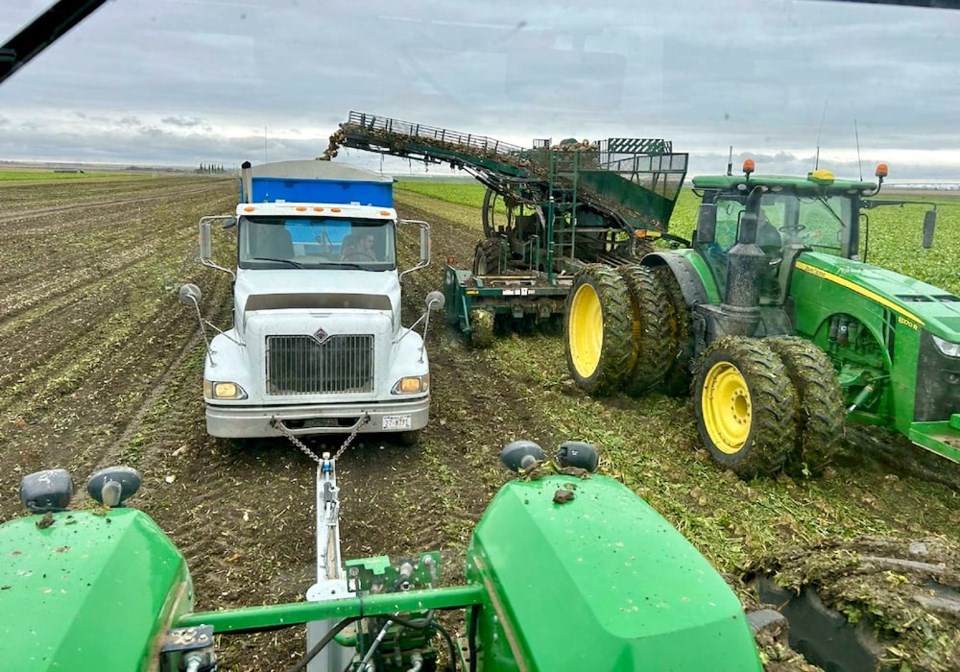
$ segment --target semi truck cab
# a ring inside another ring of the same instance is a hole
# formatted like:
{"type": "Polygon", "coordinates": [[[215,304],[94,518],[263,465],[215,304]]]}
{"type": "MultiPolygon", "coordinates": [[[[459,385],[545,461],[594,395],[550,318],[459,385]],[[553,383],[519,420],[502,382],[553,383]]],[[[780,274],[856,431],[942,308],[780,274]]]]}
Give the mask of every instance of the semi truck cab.
{"type": "Polygon", "coordinates": [[[255,167],[244,164],[236,216],[200,220],[201,263],[233,275],[233,326],[210,340],[205,366],[203,389],[208,434],[233,438],[360,431],[396,433],[403,444],[415,443],[428,420],[430,380],[428,358],[421,335],[401,323],[401,277],[406,273],[426,266],[429,261],[429,226],[424,222],[402,222],[420,227],[420,262],[401,274],[398,267],[396,239],[399,221],[392,201],[392,178],[331,162],[310,160],[273,163],[255,167]],[[212,262],[211,225],[218,220],[237,234],[235,271],[212,262]]]}

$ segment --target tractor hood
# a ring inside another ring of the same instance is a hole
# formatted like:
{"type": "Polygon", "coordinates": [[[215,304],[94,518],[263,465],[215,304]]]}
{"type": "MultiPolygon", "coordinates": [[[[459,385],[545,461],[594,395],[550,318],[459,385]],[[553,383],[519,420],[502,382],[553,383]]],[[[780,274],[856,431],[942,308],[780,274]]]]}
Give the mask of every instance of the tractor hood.
{"type": "Polygon", "coordinates": [[[467,558],[467,573],[487,586],[505,632],[485,644],[506,649],[483,653],[494,658],[514,656],[520,670],[583,670],[628,671],[643,669],[674,670],[703,669],[708,650],[712,672],[755,672],[762,669],[739,601],[709,562],[653,508],[616,480],[599,475],[584,480],[565,476],[552,476],[529,482],[515,481],[501,488],[476,528],[467,558]]]}
{"type": "Polygon", "coordinates": [[[4,668],[24,672],[55,670],[143,670],[156,649],[156,639],[176,615],[191,609],[193,597],[191,582],[184,559],[170,541],[147,515],[135,509],[113,509],[106,513],[82,511],[56,513],[45,520],[36,515],[12,520],[0,526],[0,656],[4,668]]]}
{"type": "Polygon", "coordinates": [[[910,277],[865,263],[825,254],[806,252],[800,255],[795,266],[796,272],[807,273],[845,287],[874,301],[897,313],[899,317],[909,320],[939,337],[952,342],[960,342],[960,298],[942,289],[910,277]]]}
{"type": "Polygon", "coordinates": [[[343,309],[360,310],[364,309],[381,310],[397,314],[400,309],[400,286],[396,271],[329,270],[313,270],[305,269],[261,270],[239,269],[234,292],[239,317],[254,311],[290,309],[343,309]]]}

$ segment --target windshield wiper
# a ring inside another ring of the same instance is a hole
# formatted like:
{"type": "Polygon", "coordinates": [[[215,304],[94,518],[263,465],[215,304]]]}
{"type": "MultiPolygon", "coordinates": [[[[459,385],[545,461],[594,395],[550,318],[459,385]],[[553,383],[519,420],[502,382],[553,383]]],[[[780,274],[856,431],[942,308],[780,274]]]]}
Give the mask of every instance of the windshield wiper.
{"type": "Polygon", "coordinates": [[[297,268],[303,268],[302,264],[290,259],[276,258],[254,257],[250,260],[261,261],[265,261],[287,263],[297,268]]]}

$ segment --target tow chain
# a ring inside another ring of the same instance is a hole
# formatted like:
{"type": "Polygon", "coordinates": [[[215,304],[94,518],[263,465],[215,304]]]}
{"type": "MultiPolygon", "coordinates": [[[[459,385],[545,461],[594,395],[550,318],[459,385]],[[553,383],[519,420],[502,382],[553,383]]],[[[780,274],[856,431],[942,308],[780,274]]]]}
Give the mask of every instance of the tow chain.
{"type": "MultiPolygon", "coordinates": [[[[281,421],[274,417],[270,423],[273,427],[279,431],[293,443],[293,445],[319,465],[323,466],[325,459],[318,456],[295,435],[287,429],[281,421]]],[[[371,419],[369,413],[365,413],[363,417],[357,422],[341,446],[330,460],[337,461],[351,444],[360,432],[362,427],[369,423],[371,419]]]]}

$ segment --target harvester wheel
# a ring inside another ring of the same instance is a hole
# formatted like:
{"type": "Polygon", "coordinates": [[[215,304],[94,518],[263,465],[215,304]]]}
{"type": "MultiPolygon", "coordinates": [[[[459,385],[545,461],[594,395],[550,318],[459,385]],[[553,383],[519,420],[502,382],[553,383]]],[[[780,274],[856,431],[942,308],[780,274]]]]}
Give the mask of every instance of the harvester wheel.
{"type": "Polygon", "coordinates": [[[576,275],[567,299],[565,315],[565,348],[568,367],[572,377],[581,388],[592,394],[601,395],[613,392],[633,366],[632,329],[632,311],[626,283],[614,269],[600,264],[587,264],[576,275]]]}
{"type": "Polygon", "coordinates": [[[632,340],[634,360],[633,368],[624,381],[624,388],[627,393],[636,396],[652,391],[662,382],[672,360],[670,355],[675,349],[670,327],[672,307],[661,284],[650,268],[637,264],[619,266],[618,272],[628,287],[633,316],[632,329],[632,340]]]}
{"type": "Polygon", "coordinates": [[[497,275],[503,274],[504,269],[501,254],[502,242],[499,237],[492,237],[480,241],[476,244],[473,271],[474,276],[497,275]]]}
{"type": "Polygon", "coordinates": [[[759,339],[740,337],[722,337],[707,347],[697,368],[693,384],[693,405],[701,438],[715,460],[745,478],[763,474],[772,474],[780,469],[795,445],[797,428],[797,396],[782,360],[769,346],[759,339]]]}
{"type": "Polygon", "coordinates": [[[673,358],[663,380],[662,389],[666,394],[675,397],[685,397],[689,396],[692,376],[691,367],[694,356],[694,346],[692,312],[684,297],[678,281],[672,270],[665,265],[651,268],[664,290],[672,308],[669,314],[669,322],[674,350],[670,351],[673,358]]]}
{"type": "Polygon", "coordinates": [[[470,341],[473,346],[477,348],[485,348],[492,344],[494,337],[494,314],[488,310],[478,309],[470,312],[470,341]]]}
{"type": "Polygon", "coordinates": [[[787,460],[787,469],[796,475],[819,475],[830,463],[841,444],[846,413],[842,393],[833,364],[826,353],[810,341],[799,337],[784,336],[766,339],[767,343],[782,359],[798,396],[797,439],[795,450],[787,460]]]}

